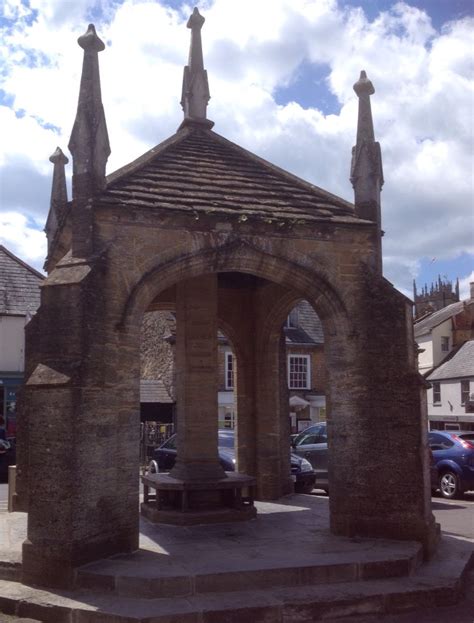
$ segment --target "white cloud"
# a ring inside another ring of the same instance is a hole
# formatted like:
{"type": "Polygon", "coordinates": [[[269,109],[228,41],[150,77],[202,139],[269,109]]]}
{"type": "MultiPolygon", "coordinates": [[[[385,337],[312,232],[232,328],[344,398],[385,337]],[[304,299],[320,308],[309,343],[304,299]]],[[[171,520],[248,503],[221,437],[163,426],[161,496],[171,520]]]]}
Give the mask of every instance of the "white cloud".
{"type": "MultiPolygon", "coordinates": [[[[412,278],[418,274],[423,256],[454,258],[463,251],[473,253],[473,240],[467,225],[472,217],[472,72],[470,65],[473,21],[468,19],[450,22],[441,33],[434,30],[425,12],[400,2],[371,22],[361,9],[343,8],[334,0],[210,0],[199,4],[206,18],[203,41],[212,97],[208,111],[217,132],[310,181],[350,200],[353,192],[349,182],[350,150],[354,141],[357,116],[357,99],[352,89],[361,69],[366,69],[376,88],[372,101],[377,139],[382,147],[386,183],[382,195],[386,276],[402,289],[409,290],[412,278]],[[313,107],[305,109],[295,102],[280,106],[275,99],[277,90],[292,83],[304,63],[305,69],[313,63],[327,67],[328,85],[341,108],[328,116],[319,110],[317,89],[313,107]]],[[[40,202],[33,203],[35,192],[14,194],[14,185],[7,184],[2,208],[29,216],[47,218],[46,178],[52,174],[48,157],[59,143],[65,152],[76,109],[82,58],[76,39],[84,31],[93,11],[103,12],[95,27],[108,48],[100,55],[103,96],[112,150],[108,171],[119,168],[174,132],[182,119],[180,108],[182,67],[186,63],[190,32],[184,26],[192,5],[177,10],[146,0],[105,1],[30,0],[30,6],[38,12],[33,23],[19,1],[7,0],[4,11],[16,22],[7,29],[0,54],[6,70],[2,87],[24,116],[17,118],[8,106],[0,107],[2,142],[0,177],[8,169],[9,180],[28,176],[40,202]]]]}
{"type": "Polygon", "coordinates": [[[40,223],[36,222],[29,222],[25,216],[17,212],[7,212],[5,213],[0,213],[0,232],[1,230],[0,242],[5,246],[10,249],[23,260],[36,268],[41,271],[46,254],[46,238],[44,233],[38,229],[40,223]]]}
{"type": "Polygon", "coordinates": [[[460,300],[465,300],[471,298],[470,284],[474,284],[474,269],[470,274],[464,277],[459,280],[460,292],[460,300]]]}

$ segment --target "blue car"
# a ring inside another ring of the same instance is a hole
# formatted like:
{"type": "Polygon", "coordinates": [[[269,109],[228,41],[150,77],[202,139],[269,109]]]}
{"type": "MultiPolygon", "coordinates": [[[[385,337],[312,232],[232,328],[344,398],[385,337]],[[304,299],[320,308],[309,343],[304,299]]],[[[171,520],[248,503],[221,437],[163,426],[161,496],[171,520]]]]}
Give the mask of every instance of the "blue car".
{"type": "Polygon", "coordinates": [[[435,460],[438,473],[438,487],[442,496],[449,499],[463,496],[464,491],[474,490],[474,431],[430,431],[428,435],[429,444],[435,460]]]}

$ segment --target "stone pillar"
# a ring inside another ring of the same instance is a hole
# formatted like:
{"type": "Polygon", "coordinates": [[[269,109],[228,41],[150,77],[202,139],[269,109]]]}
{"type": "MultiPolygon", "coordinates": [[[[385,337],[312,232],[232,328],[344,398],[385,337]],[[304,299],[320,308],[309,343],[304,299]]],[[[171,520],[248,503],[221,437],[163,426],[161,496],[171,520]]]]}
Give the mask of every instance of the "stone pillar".
{"type": "Polygon", "coordinates": [[[256,297],[256,326],[255,337],[257,344],[255,351],[256,417],[256,453],[257,475],[257,499],[268,500],[277,499],[283,495],[293,492],[293,485],[291,479],[290,454],[290,432],[289,409],[286,370],[286,347],[281,325],[282,319],[276,320],[270,312],[281,294],[279,287],[270,283],[266,288],[261,290],[256,297]]]}
{"type": "Polygon", "coordinates": [[[178,442],[176,463],[169,476],[186,481],[198,481],[225,478],[225,473],[219,462],[217,446],[218,414],[217,392],[218,388],[217,337],[217,275],[211,274],[180,282],[176,289],[176,312],[177,316],[176,339],[177,428],[178,442]]]}
{"type": "Polygon", "coordinates": [[[41,305],[35,318],[34,332],[28,331],[27,372],[19,417],[22,431],[19,452],[20,489],[18,506],[28,510],[28,532],[23,547],[22,581],[29,584],[69,589],[74,585],[75,568],[92,560],[118,553],[131,552],[138,548],[139,384],[137,331],[127,336],[116,330],[118,315],[111,316],[112,298],[102,271],[87,264],[71,259],[69,265],[65,259],[52,272],[43,284],[41,305]],[[106,300],[111,306],[105,309],[106,300]]]}
{"type": "Polygon", "coordinates": [[[430,505],[426,413],[421,399],[423,380],[416,370],[411,308],[410,302],[385,280],[366,275],[357,282],[357,291],[351,292],[349,314],[358,330],[350,335],[331,335],[326,345],[330,375],[328,410],[330,517],[331,532],[338,535],[415,540],[423,543],[427,556],[435,549],[437,531],[430,505]]]}

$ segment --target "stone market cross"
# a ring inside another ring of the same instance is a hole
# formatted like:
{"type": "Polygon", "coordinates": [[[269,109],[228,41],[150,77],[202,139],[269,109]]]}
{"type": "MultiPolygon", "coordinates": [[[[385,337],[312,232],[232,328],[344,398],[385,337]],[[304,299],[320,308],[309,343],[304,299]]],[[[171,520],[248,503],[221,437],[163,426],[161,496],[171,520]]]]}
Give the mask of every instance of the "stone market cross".
{"type": "Polygon", "coordinates": [[[17,509],[28,511],[28,536],[23,546],[23,581],[41,586],[72,587],[75,569],[87,562],[139,547],[139,436],[140,326],[145,311],[175,309],[177,318],[176,348],[178,456],[170,477],[191,491],[191,512],[219,513],[226,500],[216,495],[216,484],[226,478],[217,456],[217,331],[222,329],[232,342],[237,362],[237,452],[239,473],[255,481],[258,500],[274,500],[291,492],[286,359],[281,327],[293,305],[305,298],[323,321],[328,378],[327,412],[330,453],[330,529],[334,535],[380,537],[420,541],[428,556],[435,546],[436,528],[431,510],[423,382],[417,371],[411,305],[382,275],[380,193],[383,182],[380,146],[375,140],[369,100],[375,89],[363,71],[354,88],[360,101],[356,145],[353,150],[351,176],[355,197],[354,205],[280,169],[215,133],[207,116],[209,89],[201,47],[202,18],[196,8],[187,24],[191,31],[190,56],[184,71],[182,102],[184,118],[176,133],[127,166],[106,177],[105,170],[110,148],[101,94],[98,55],[105,48],[92,25],[79,40],[84,56],[77,114],[69,144],[73,169],[72,201],[67,201],[64,168],[68,161],[59,149],[51,158],[54,168],[48,234],[47,278],[41,286],[41,307],[27,327],[26,372],[19,419],[17,509]]]}

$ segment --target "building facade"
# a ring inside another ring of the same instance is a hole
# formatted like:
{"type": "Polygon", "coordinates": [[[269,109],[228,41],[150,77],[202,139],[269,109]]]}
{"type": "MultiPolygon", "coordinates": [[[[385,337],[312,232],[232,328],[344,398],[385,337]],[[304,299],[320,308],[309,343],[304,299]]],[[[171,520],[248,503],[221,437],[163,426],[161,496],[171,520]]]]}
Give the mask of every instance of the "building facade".
{"type": "Polygon", "coordinates": [[[467,364],[469,355],[472,351],[470,345],[474,336],[474,283],[470,283],[470,299],[452,303],[439,310],[427,315],[415,322],[414,333],[418,348],[418,360],[419,370],[431,385],[427,390],[427,403],[429,427],[433,430],[454,429],[458,430],[464,426],[471,430],[473,416],[469,413],[470,401],[466,397],[469,392],[474,390],[470,385],[471,370],[467,364]]]}
{"type": "Polygon", "coordinates": [[[23,381],[25,358],[25,325],[35,313],[40,303],[40,285],[44,278],[40,273],[24,262],[0,244],[0,429],[6,437],[16,437],[17,421],[17,393],[23,381]]]}
{"type": "MultiPolygon", "coordinates": [[[[326,419],[326,373],[324,351],[324,335],[321,321],[309,302],[302,300],[289,313],[282,328],[286,349],[286,373],[282,381],[288,393],[289,401],[288,408],[292,433],[298,432],[313,423],[326,419]]],[[[235,386],[238,381],[236,375],[237,366],[236,357],[231,344],[224,334],[219,333],[219,392],[218,396],[219,412],[219,426],[223,428],[234,428],[238,418],[235,386]]]]}
{"type": "Polygon", "coordinates": [[[426,377],[431,386],[427,391],[428,409],[430,430],[474,430],[474,340],[469,340],[460,347],[443,363],[426,377]]]}

